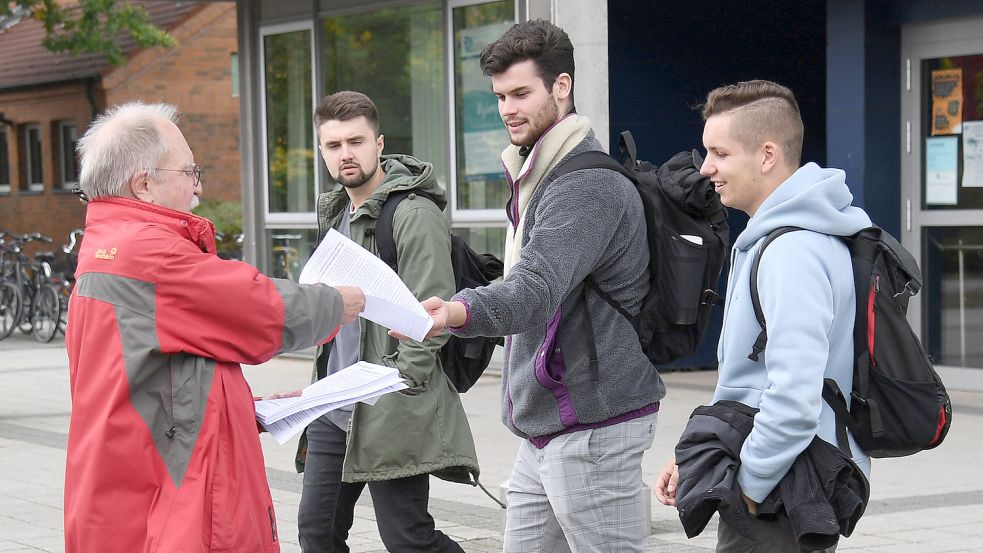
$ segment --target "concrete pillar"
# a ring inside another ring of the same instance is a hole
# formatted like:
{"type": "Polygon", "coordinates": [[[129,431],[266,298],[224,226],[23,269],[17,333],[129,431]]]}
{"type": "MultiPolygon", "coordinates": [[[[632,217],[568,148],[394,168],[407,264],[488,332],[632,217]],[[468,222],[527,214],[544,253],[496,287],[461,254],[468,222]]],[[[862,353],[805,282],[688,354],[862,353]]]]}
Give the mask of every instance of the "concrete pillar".
{"type": "Polygon", "coordinates": [[[609,118],[608,37],[607,3],[594,0],[565,0],[552,2],[552,21],[567,32],[574,47],[575,65],[574,85],[575,103],[578,113],[589,117],[596,135],[605,150],[609,151],[610,122],[609,118]]]}

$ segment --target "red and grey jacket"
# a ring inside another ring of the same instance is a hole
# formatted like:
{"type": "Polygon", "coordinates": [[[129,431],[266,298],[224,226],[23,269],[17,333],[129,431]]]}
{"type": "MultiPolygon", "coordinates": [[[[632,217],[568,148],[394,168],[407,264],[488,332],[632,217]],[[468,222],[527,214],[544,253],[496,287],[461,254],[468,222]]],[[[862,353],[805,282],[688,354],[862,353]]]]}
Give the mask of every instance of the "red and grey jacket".
{"type": "Polygon", "coordinates": [[[215,255],[213,224],[207,219],[133,200],[114,198],[95,200],[89,204],[66,337],[70,366],[72,405],[65,484],[65,536],[67,552],[279,552],[275,517],[256,426],[253,396],[238,363],[260,364],[279,353],[311,347],[329,339],[342,320],[343,302],[333,288],[267,278],[247,263],[223,260],[215,255]]]}

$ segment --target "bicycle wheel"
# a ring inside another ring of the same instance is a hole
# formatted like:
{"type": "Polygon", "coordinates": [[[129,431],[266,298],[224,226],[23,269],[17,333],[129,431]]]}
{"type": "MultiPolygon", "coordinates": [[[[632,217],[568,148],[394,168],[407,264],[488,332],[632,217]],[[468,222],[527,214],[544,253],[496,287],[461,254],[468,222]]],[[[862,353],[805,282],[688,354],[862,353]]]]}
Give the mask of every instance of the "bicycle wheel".
{"type": "Polygon", "coordinates": [[[69,287],[65,286],[58,287],[60,302],[59,301],[60,311],[58,325],[58,330],[64,334],[66,333],[69,302],[71,295],[71,291],[69,287]]]}
{"type": "Polygon", "coordinates": [[[19,319],[17,325],[18,329],[25,335],[31,335],[32,331],[33,298],[31,291],[33,288],[29,289],[25,288],[19,288],[21,300],[21,306],[19,319]]]}
{"type": "Polygon", "coordinates": [[[19,289],[16,285],[8,282],[0,282],[0,340],[9,336],[17,326],[21,314],[22,304],[22,300],[19,289]]]}
{"type": "Polygon", "coordinates": [[[58,290],[53,286],[48,285],[38,290],[33,302],[31,319],[32,325],[32,334],[35,340],[44,343],[50,342],[57,333],[61,311],[58,290]]]}

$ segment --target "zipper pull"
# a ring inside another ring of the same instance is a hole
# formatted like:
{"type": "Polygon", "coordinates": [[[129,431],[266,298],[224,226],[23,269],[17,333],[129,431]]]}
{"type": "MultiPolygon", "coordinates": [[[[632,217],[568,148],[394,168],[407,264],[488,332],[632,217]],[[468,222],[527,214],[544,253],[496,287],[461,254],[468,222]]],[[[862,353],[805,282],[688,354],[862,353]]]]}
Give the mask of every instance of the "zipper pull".
{"type": "Polygon", "coordinates": [[[165,436],[170,439],[171,439],[175,436],[176,430],[176,426],[170,426],[172,427],[165,432],[165,436]]]}

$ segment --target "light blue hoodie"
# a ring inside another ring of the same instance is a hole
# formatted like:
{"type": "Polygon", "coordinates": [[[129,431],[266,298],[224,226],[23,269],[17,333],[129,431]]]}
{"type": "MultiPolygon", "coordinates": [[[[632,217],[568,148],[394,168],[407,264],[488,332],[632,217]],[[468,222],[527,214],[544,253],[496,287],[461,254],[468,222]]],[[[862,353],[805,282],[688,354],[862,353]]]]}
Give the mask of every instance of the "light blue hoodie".
{"type": "MultiPolygon", "coordinates": [[[[713,401],[734,400],[759,409],[752,431],[743,446],[738,480],[746,496],[759,503],[771,492],[815,435],[835,445],[835,415],[820,397],[824,377],[834,378],[842,390],[851,390],[852,380],[855,295],[849,251],[844,243],[834,236],[849,236],[872,224],[864,210],[851,206],[853,197],[845,183],[845,172],[808,163],[793,174],[764,201],[736,241],[732,252],[722,334],[718,347],[719,377],[713,401]],[[782,226],[795,226],[816,232],[791,232],[773,241],[763,255],[758,274],[759,297],[768,327],[768,343],[758,363],[747,359],[760,328],[753,311],[749,287],[750,269],[766,234],[782,226]]],[[[855,462],[869,475],[870,460],[850,437],[855,462]]]]}

